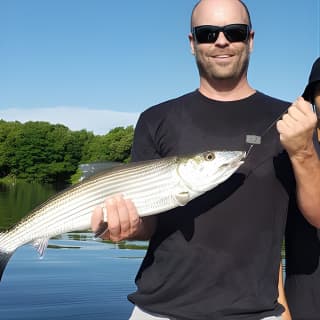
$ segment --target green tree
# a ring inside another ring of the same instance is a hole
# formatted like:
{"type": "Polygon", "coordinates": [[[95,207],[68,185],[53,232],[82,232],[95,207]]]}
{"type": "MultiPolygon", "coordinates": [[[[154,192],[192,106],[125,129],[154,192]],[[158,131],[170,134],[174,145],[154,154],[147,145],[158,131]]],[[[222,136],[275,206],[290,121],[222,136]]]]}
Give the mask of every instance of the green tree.
{"type": "Polygon", "coordinates": [[[121,127],[114,128],[106,135],[107,147],[107,159],[111,161],[128,162],[130,159],[130,155],[132,146],[134,129],[132,125],[125,128],[121,127]]]}
{"type": "Polygon", "coordinates": [[[17,145],[17,141],[22,129],[22,124],[19,122],[5,122],[4,120],[0,120],[0,177],[4,177],[13,174],[13,169],[16,162],[15,157],[15,153],[17,145]]]}
{"type": "Polygon", "coordinates": [[[71,175],[75,172],[82,155],[83,139],[78,139],[82,134],[72,132],[66,127],[62,125],[53,125],[47,122],[34,122],[30,121],[23,125],[15,123],[11,124],[11,130],[2,129],[0,138],[2,142],[0,146],[1,150],[5,151],[2,155],[0,161],[2,176],[10,174],[22,179],[44,182],[52,182],[68,180],[71,175]]]}
{"type": "Polygon", "coordinates": [[[37,121],[30,121],[23,124],[19,122],[7,122],[0,119],[0,179],[10,175],[24,180],[44,182],[64,182],[70,179],[71,175],[75,173],[80,162],[112,161],[125,162],[129,162],[133,136],[134,127],[130,126],[125,128],[119,127],[113,129],[105,135],[100,135],[96,136],[91,132],[85,130],[77,131],[71,131],[66,126],[59,124],[54,125],[47,122],[37,121]]]}
{"type": "Polygon", "coordinates": [[[105,161],[109,161],[128,162],[130,158],[134,130],[133,126],[129,126],[125,128],[123,127],[117,127],[109,131],[106,135],[95,136],[87,140],[87,144],[84,146],[83,155],[81,162],[83,163],[92,162],[105,161]]]}

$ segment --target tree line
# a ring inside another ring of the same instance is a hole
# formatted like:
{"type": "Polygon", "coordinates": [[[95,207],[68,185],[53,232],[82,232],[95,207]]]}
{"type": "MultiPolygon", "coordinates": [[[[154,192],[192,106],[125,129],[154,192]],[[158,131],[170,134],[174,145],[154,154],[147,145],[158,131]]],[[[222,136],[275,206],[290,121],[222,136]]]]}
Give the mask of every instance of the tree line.
{"type": "Polygon", "coordinates": [[[29,181],[34,181],[45,183],[65,182],[69,181],[71,176],[77,171],[79,164],[92,162],[107,161],[128,162],[130,159],[130,155],[133,138],[134,126],[122,127],[117,127],[111,130],[106,135],[95,135],[91,132],[84,130],[76,131],[72,131],[67,127],[61,124],[50,124],[49,122],[37,121],[31,121],[24,123],[16,121],[10,123],[0,119],[0,178],[12,177],[29,181]]]}

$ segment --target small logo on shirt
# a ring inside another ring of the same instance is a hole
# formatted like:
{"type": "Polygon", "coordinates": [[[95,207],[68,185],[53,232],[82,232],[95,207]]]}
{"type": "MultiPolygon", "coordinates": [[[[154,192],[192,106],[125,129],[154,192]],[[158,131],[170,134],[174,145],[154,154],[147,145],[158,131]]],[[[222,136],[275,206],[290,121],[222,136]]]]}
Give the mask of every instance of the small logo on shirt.
{"type": "Polygon", "coordinates": [[[251,144],[261,144],[261,136],[253,135],[246,135],[246,143],[251,144]]]}

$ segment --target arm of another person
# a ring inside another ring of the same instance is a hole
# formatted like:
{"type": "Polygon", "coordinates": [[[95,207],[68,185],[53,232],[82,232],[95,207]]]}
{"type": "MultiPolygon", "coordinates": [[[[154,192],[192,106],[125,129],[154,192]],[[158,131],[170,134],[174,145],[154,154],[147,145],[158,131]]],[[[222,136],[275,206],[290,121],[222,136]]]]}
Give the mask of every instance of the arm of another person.
{"type": "Polygon", "coordinates": [[[320,161],[313,140],[317,119],[316,115],[312,110],[310,103],[306,102],[301,96],[288,108],[288,113],[284,115],[282,119],[277,122],[277,128],[280,135],[280,141],[288,153],[293,167],[297,187],[296,191],[299,208],[307,220],[316,227],[320,229],[320,161]]]}
{"type": "MultiPolygon", "coordinates": [[[[149,240],[155,231],[157,224],[157,216],[151,216],[140,218],[136,209],[133,203],[130,199],[125,199],[119,194],[107,198],[102,206],[97,206],[94,210],[91,219],[91,227],[94,233],[96,232],[103,221],[103,212],[102,207],[105,206],[107,213],[108,230],[99,238],[116,242],[123,240],[149,240]]],[[[132,154],[132,161],[142,161],[151,159],[160,158],[160,156],[155,149],[152,137],[142,115],[139,119],[135,128],[133,145],[131,154],[132,154]]]]}
{"type": "Polygon", "coordinates": [[[280,262],[279,274],[278,289],[278,301],[285,309],[285,311],[281,314],[283,320],[292,320],[292,319],[287,302],[284,289],[283,274],[282,263],[280,262]]]}

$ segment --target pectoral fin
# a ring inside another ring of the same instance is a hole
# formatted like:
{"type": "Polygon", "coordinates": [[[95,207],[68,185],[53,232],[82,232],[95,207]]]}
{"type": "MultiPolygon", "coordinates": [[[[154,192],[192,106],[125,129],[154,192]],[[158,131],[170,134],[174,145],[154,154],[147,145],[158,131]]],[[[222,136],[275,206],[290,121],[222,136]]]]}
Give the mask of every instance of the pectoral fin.
{"type": "Polygon", "coordinates": [[[49,238],[39,238],[41,239],[37,239],[31,244],[35,247],[41,258],[43,257],[46,247],[47,249],[49,238]]]}
{"type": "Polygon", "coordinates": [[[190,196],[188,191],[183,191],[181,192],[180,192],[176,194],[175,195],[175,199],[180,206],[183,206],[187,204],[190,200],[190,196]]]}

